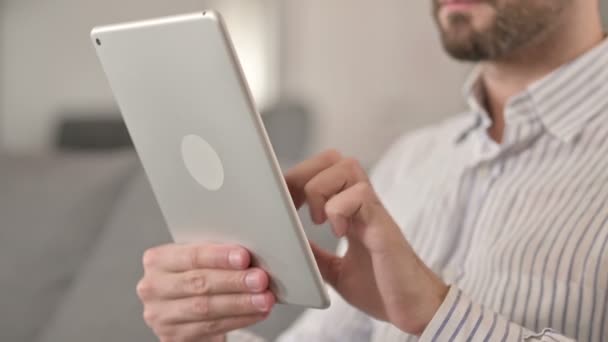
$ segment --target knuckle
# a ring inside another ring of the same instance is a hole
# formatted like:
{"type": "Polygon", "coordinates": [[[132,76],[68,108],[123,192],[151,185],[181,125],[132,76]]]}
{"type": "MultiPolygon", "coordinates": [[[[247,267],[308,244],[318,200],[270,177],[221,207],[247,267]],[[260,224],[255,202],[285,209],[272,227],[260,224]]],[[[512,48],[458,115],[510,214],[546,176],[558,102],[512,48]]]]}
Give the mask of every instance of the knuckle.
{"type": "Polygon", "coordinates": [[[144,278],[138,282],[136,289],[138,295],[141,300],[146,300],[152,297],[153,296],[155,291],[152,282],[144,278]]]}
{"type": "Polygon", "coordinates": [[[360,162],[357,159],[353,158],[347,158],[343,160],[343,165],[351,172],[358,174],[362,169],[360,162]]]}
{"type": "Polygon", "coordinates": [[[304,187],[304,193],[308,196],[310,196],[316,193],[316,187],[314,183],[312,182],[308,182],[304,187]]]}
{"type": "Polygon", "coordinates": [[[236,280],[234,281],[235,285],[235,287],[240,289],[244,289],[248,288],[247,284],[246,279],[249,273],[245,272],[243,272],[235,276],[236,280]]]}
{"type": "Polygon", "coordinates": [[[374,194],[374,190],[369,182],[361,182],[357,184],[357,188],[356,188],[358,195],[365,198],[368,197],[372,196],[374,194]]]}
{"type": "Polygon", "coordinates": [[[145,251],[142,258],[142,263],[145,269],[151,268],[155,266],[158,252],[156,248],[150,248],[145,251]]]}
{"type": "Polygon", "coordinates": [[[330,215],[338,214],[339,212],[337,205],[336,198],[334,198],[326,203],[325,202],[324,208],[325,212],[330,215]]]}
{"type": "Polygon", "coordinates": [[[204,297],[199,297],[201,298],[197,298],[192,301],[192,310],[194,314],[201,317],[205,317],[209,316],[210,311],[210,307],[208,298],[204,297]]]}
{"type": "Polygon", "coordinates": [[[188,250],[188,256],[190,263],[190,265],[191,269],[197,269],[201,267],[200,258],[199,260],[199,255],[202,249],[202,247],[196,246],[198,247],[193,247],[188,250]]]}
{"type": "Polygon", "coordinates": [[[335,163],[341,159],[342,157],[340,152],[335,149],[328,149],[321,153],[321,158],[325,161],[329,163],[335,163]]]}
{"type": "Polygon", "coordinates": [[[209,293],[209,283],[207,278],[205,274],[197,273],[199,274],[194,274],[190,276],[187,280],[187,291],[195,295],[201,295],[209,293]]]}
{"type": "Polygon", "coordinates": [[[153,330],[156,335],[159,336],[161,341],[175,341],[176,337],[179,333],[178,329],[174,326],[160,326],[153,330]]]}
{"type": "Polygon", "coordinates": [[[237,301],[237,305],[240,311],[244,312],[248,312],[255,308],[252,302],[252,297],[250,296],[241,296],[237,301]]]}
{"type": "Polygon", "coordinates": [[[218,320],[214,320],[216,321],[207,321],[203,323],[205,325],[204,326],[203,330],[207,333],[213,333],[219,331],[222,327],[222,322],[218,320]]]}
{"type": "Polygon", "coordinates": [[[153,310],[149,308],[145,308],[143,312],[143,318],[145,322],[148,326],[153,327],[158,320],[158,313],[153,310]]]}

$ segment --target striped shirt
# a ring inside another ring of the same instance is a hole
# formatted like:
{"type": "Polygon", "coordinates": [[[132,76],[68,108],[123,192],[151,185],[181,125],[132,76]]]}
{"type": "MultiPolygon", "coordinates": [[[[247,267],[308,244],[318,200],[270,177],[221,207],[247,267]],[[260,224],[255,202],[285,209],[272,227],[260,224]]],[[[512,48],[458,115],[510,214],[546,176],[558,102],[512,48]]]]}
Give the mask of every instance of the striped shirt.
{"type": "MultiPolygon", "coordinates": [[[[334,293],[332,307],[326,311],[308,311],[280,338],[281,342],[310,341],[568,341],[608,341],[608,40],[538,81],[510,100],[505,109],[506,124],[503,143],[497,144],[487,136],[487,129],[492,124],[482,104],[479,83],[476,79],[466,88],[471,111],[436,126],[403,137],[394,144],[372,174],[373,184],[384,204],[423,261],[451,286],[448,296],[421,337],[410,336],[385,322],[376,321],[350,306],[334,293]]],[[[242,332],[229,335],[229,341],[248,341],[257,339],[242,332]]]]}

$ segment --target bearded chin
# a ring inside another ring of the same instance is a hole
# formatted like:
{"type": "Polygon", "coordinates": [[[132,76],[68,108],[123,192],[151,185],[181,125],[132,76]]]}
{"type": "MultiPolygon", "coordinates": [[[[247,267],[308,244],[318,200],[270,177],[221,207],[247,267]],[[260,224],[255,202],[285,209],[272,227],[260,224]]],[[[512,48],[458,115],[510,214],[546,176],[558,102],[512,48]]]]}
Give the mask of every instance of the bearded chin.
{"type": "Polygon", "coordinates": [[[435,12],[436,21],[440,28],[442,41],[444,48],[449,55],[458,60],[476,62],[490,60],[505,59],[533,42],[549,31],[558,21],[558,17],[570,0],[550,0],[540,5],[531,3],[526,0],[522,0],[500,7],[496,5],[496,16],[492,24],[485,29],[481,30],[476,29],[473,24],[473,19],[470,14],[460,13],[453,13],[448,19],[447,27],[443,27],[438,17],[438,7],[435,12]]]}
{"type": "Polygon", "coordinates": [[[449,16],[449,29],[441,28],[441,37],[444,48],[449,55],[457,60],[473,62],[477,62],[491,59],[496,57],[496,51],[492,51],[492,46],[484,42],[483,35],[475,31],[472,25],[472,18],[466,14],[457,13],[449,16]]]}

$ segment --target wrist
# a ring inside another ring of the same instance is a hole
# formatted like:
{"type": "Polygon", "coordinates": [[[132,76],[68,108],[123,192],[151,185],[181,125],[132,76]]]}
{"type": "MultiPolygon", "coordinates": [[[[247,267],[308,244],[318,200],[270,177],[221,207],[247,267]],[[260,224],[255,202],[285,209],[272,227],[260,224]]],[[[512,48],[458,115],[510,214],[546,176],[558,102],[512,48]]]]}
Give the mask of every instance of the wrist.
{"type": "Polygon", "coordinates": [[[426,300],[420,302],[420,304],[417,309],[416,318],[416,325],[412,327],[409,333],[418,336],[422,335],[435,316],[445,299],[449,291],[449,286],[442,284],[436,284],[433,290],[429,291],[429,295],[426,300]]]}
{"type": "Polygon", "coordinates": [[[433,294],[430,298],[427,304],[424,316],[422,320],[423,323],[417,332],[415,332],[416,336],[421,336],[436,315],[440,308],[444,302],[449,292],[450,288],[447,284],[440,280],[434,286],[433,294]]]}
{"type": "Polygon", "coordinates": [[[427,279],[419,282],[420,287],[416,294],[413,294],[411,299],[395,325],[401,330],[411,335],[421,336],[429,325],[444,302],[451,288],[446,284],[429,269],[425,269],[429,272],[418,279],[427,279]]]}

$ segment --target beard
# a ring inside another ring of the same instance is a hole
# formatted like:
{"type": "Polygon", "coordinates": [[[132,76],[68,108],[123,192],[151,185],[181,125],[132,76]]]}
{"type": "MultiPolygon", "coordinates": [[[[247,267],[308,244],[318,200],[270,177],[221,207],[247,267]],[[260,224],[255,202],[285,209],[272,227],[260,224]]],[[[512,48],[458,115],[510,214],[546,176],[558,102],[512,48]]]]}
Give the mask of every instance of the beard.
{"type": "Polygon", "coordinates": [[[538,38],[555,26],[562,11],[571,0],[486,0],[483,2],[491,7],[496,14],[489,26],[483,29],[475,28],[473,23],[474,19],[470,13],[452,13],[447,19],[447,27],[443,26],[439,16],[441,7],[440,0],[433,0],[434,15],[441,34],[441,38],[444,48],[449,55],[458,60],[478,62],[488,60],[498,60],[506,57],[538,38]]]}

